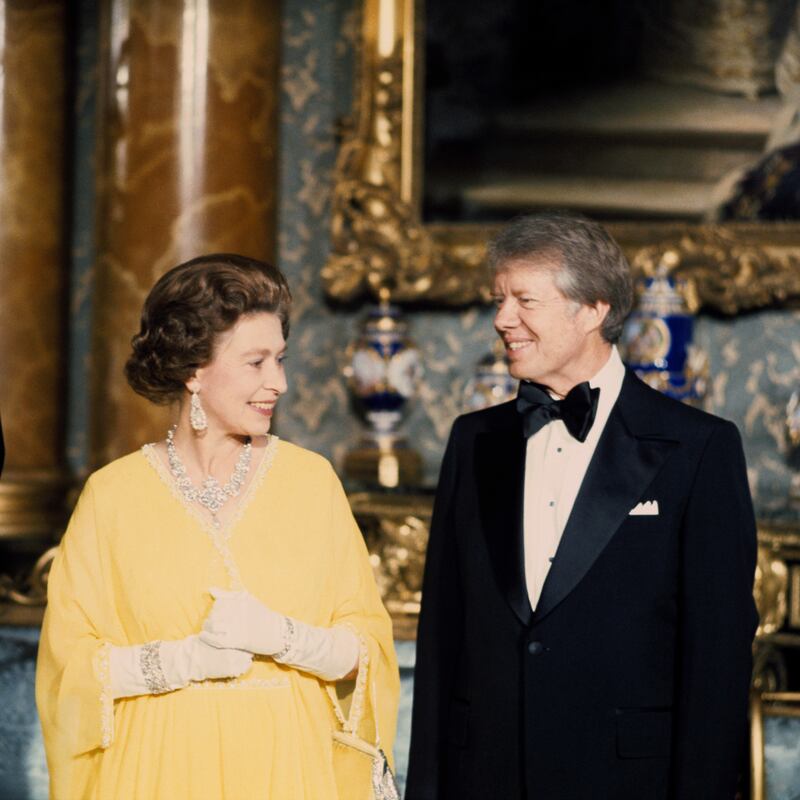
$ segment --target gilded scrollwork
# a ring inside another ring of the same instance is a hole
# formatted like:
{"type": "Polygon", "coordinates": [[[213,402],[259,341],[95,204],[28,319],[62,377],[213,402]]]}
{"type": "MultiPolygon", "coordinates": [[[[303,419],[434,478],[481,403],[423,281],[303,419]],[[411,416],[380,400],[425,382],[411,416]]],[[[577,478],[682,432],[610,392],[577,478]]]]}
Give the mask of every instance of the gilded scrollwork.
{"type": "Polygon", "coordinates": [[[798,601],[798,581],[795,574],[800,556],[800,531],[796,524],[765,524],[759,524],[758,539],[758,556],[754,587],[754,596],[759,616],[759,623],[754,644],[754,658],[753,687],[760,690],[780,690],[786,688],[787,672],[784,651],[796,649],[800,644],[800,633],[795,612],[798,601]]]}
{"type": "Polygon", "coordinates": [[[754,586],[754,595],[759,615],[759,624],[757,632],[757,636],[774,633],[781,629],[786,621],[787,611],[788,570],[785,562],[765,547],[759,547],[754,586]]]}
{"type": "Polygon", "coordinates": [[[349,501],[366,541],[375,578],[383,601],[394,621],[396,635],[400,638],[414,638],[420,607],[425,556],[428,540],[432,502],[431,496],[415,495],[387,495],[371,492],[359,492],[349,495],[349,501]]]}
{"type": "Polygon", "coordinates": [[[335,192],[332,236],[333,254],[323,269],[322,276],[327,294],[338,300],[351,300],[367,290],[377,297],[381,288],[388,288],[393,299],[405,301],[426,298],[433,294],[434,277],[441,273],[442,255],[423,227],[414,221],[409,205],[401,201],[390,188],[350,179],[338,181],[335,192]]]}
{"type": "MultiPolygon", "coordinates": [[[[790,246],[771,239],[774,226],[701,226],[689,229],[677,239],[662,241],[641,248],[633,255],[632,264],[637,272],[652,276],[660,266],[664,266],[675,276],[685,282],[685,296],[692,312],[706,306],[728,314],[800,299],[800,240],[790,246]]],[[[787,226],[776,226],[779,233],[786,233],[787,226]]]]}
{"type": "Polygon", "coordinates": [[[766,692],[785,691],[788,680],[788,674],[785,655],[780,648],[769,642],[763,642],[757,641],[754,650],[752,679],[751,684],[752,688],[758,692],[766,692]]]}
{"type": "MultiPolygon", "coordinates": [[[[488,276],[482,268],[486,239],[492,227],[473,225],[427,225],[422,222],[419,199],[421,183],[421,98],[419,32],[423,22],[414,0],[363,0],[363,27],[359,73],[352,125],[344,136],[335,169],[332,209],[332,253],[322,272],[326,293],[334,300],[347,301],[388,288],[394,301],[459,305],[488,300],[488,276]]],[[[706,307],[727,314],[800,300],[800,226],[793,224],[680,225],[672,223],[623,223],[609,226],[639,273],[650,274],[666,257],[672,271],[684,281],[691,310],[706,307]]]]}
{"type": "Polygon", "coordinates": [[[57,551],[57,547],[51,547],[39,557],[29,574],[21,576],[14,576],[7,574],[0,574],[0,601],[5,601],[22,606],[45,606],[47,594],[47,581],[54,557],[57,551]]]}
{"type": "Polygon", "coordinates": [[[482,298],[484,280],[478,268],[483,254],[470,243],[464,252],[443,247],[421,220],[416,199],[418,165],[414,163],[416,152],[414,113],[414,81],[419,79],[413,73],[413,0],[396,0],[388,4],[366,0],[363,15],[363,33],[359,86],[352,124],[346,127],[336,164],[332,205],[332,253],[321,274],[327,295],[337,300],[349,301],[366,292],[377,297],[381,289],[389,289],[394,301],[432,301],[449,304],[463,304],[482,298]]]}

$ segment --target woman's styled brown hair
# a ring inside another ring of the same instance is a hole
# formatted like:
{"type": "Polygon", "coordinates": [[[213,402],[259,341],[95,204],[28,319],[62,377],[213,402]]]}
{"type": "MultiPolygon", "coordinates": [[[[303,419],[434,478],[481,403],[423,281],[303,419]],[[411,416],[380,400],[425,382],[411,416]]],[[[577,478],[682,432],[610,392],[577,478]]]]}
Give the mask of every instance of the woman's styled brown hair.
{"type": "Polygon", "coordinates": [[[166,404],[181,398],[187,382],[197,369],[212,361],[216,337],[232,328],[242,316],[259,312],[273,313],[280,319],[284,339],[288,337],[291,296],[286,279],[277,268],[261,261],[240,255],[223,253],[200,256],[172,268],[157,281],[146,299],[142,312],[140,330],[132,339],[132,352],[125,366],[126,378],[135,392],[158,404],[166,404]]]}

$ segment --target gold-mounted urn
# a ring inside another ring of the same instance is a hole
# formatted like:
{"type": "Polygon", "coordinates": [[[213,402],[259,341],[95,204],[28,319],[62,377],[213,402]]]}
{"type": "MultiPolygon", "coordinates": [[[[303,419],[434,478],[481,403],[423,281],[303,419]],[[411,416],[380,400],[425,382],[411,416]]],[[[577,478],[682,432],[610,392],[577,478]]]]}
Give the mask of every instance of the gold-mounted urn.
{"type": "Polygon", "coordinates": [[[407,324],[402,318],[398,308],[390,304],[388,289],[381,289],[379,305],[371,309],[362,324],[358,339],[348,348],[348,358],[344,373],[359,410],[368,427],[358,446],[347,454],[344,465],[345,475],[368,484],[390,488],[418,483],[421,476],[422,461],[418,453],[410,447],[400,433],[400,428],[408,402],[415,393],[421,373],[420,352],[407,335],[407,324]]]}

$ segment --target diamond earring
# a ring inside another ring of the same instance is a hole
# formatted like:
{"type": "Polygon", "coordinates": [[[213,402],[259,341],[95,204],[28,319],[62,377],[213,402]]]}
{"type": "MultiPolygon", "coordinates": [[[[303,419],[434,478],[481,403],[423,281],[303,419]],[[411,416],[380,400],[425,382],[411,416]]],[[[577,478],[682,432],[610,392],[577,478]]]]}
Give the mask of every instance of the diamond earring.
{"type": "Polygon", "coordinates": [[[201,405],[198,391],[191,391],[190,423],[193,430],[197,432],[201,432],[206,430],[208,425],[207,421],[207,417],[204,410],[201,405]]]}

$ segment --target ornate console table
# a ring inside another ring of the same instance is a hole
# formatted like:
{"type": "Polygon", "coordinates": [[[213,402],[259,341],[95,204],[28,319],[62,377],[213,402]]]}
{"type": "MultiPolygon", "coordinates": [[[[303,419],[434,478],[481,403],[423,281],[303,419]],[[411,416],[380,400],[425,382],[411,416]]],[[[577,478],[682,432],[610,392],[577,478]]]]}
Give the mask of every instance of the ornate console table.
{"type": "Polygon", "coordinates": [[[415,639],[417,622],[420,607],[422,579],[433,501],[433,490],[419,490],[411,493],[368,491],[350,492],[348,496],[353,512],[365,538],[381,596],[394,622],[395,639],[415,639]]]}

